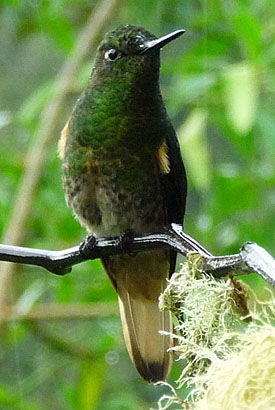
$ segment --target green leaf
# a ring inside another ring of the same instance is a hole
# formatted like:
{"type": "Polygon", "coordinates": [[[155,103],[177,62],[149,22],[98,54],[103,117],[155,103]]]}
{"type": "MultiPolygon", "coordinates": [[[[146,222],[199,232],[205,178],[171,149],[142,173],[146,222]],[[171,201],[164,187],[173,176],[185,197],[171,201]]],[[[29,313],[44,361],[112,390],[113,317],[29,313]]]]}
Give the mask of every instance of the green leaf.
{"type": "Polygon", "coordinates": [[[80,375],[79,382],[79,397],[78,410],[97,410],[98,406],[103,389],[105,385],[105,379],[108,366],[104,358],[93,362],[87,362],[83,364],[80,375]]]}
{"type": "Polygon", "coordinates": [[[211,182],[211,176],[212,172],[210,162],[210,157],[205,136],[207,121],[207,112],[203,109],[194,109],[189,115],[178,131],[178,135],[180,143],[182,154],[187,168],[187,172],[191,179],[195,187],[199,191],[204,191],[208,190],[211,182]]]}
{"type": "Polygon", "coordinates": [[[272,112],[272,108],[268,108],[261,107],[260,114],[257,120],[260,135],[262,135],[261,142],[259,145],[259,150],[262,154],[265,159],[266,164],[269,163],[275,171],[274,157],[275,155],[275,140],[274,136],[275,124],[274,112],[272,112]]]}
{"type": "Polygon", "coordinates": [[[68,303],[72,301],[73,300],[74,290],[74,282],[71,276],[67,275],[60,278],[56,290],[57,298],[60,304],[61,303],[68,303]]]}
{"type": "Polygon", "coordinates": [[[233,17],[234,32],[238,39],[242,41],[245,53],[245,56],[252,60],[256,59],[260,56],[261,52],[261,29],[259,24],[255,18],[247,12],[238,14],[233,17]]]}
{"type": "Polygon", "coordinates": [[[54,88],[55,85],[53,81],[48,81],[33,91],[33,92],[25,101],[21,107],[17,115],[16,116],[16,120],[24,126],[29,128],[33,127],[35,121],[39,119],[40,113],[47,103],[51,98],[53,94],[54,88]]]}
{"type": "Polygon", "coordinates": [[[78,92],[82,92],[85,87],[86,87],[91,74],[93,63],[90,59],[84,64],[83,64],[79,71],[78,71],[74,86],[77,91],[78,92]]]}
{"type": "Polygon", "coordinates": [[[17,6],[19,4],[19,0],[2,0],[2,3],[5,4],[12,6],[17,6]]]}
{"type": "Polygon", "coordinates": [[[33,404],[29,403],[23,398],[22,398],[20,394],[20,389],[18,395],[14,393],[9,392],[6,388],[6,386],[2,384],[0,387],[0,408],[3,410],[36,410],[39,408],[33,404]]]}
{"type": "Polygon", "coordinates": [[[173,86],[173,91],[171,94],[171,101],[169,101],[171,109],[170,112],[174,115],[178,114],[178,112],[182,110],[182,104],[186,103],[193,103],[197,101],[207,94],[210,90],[215,84],[216,80],[215,75],[208,73],[201,73],[197,75],[189,75],[183,76],[183,75],[176,77],[173,86]]]}
{"type": "Polygon", "coordinates": [[[57,46],[63,51],[68,52],[72,49],[74,41],[73,40],[74,37],[71,23],[68,20],[64,13],[65,12],[57,12],[54,8],[48,7],[42,7],[40,15],[41,25],[41,29],[48,34],[55,44],[57,46]]]}
{"type": "Polygon", "coordinates": [[[245,134],[250,131],[256,119],[258,98],[258,87],[256,71],[254,67],[247,62],[240,63],[229,65],[225,71],[224,76],[224,89],[226,109],[226,113],[229,121],[236,132],[240,134],[245,134]]]}

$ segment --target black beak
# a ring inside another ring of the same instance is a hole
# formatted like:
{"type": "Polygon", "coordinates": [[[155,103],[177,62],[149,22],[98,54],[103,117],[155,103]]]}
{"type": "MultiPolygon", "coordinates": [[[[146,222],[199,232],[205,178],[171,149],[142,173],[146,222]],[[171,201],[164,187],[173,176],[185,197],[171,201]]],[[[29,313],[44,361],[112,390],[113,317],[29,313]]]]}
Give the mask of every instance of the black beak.
{"type": "Polygon", "coordinates": [[[186,32],[185,31],[183,28],[182,30],[178,30],[160,38],[155,40],[149,41],[145,43],[143,48],[140,52],[140,54],[146,54],[152,51],[153,50],[160,49],[170,42],[174,40],[186,32]]]}

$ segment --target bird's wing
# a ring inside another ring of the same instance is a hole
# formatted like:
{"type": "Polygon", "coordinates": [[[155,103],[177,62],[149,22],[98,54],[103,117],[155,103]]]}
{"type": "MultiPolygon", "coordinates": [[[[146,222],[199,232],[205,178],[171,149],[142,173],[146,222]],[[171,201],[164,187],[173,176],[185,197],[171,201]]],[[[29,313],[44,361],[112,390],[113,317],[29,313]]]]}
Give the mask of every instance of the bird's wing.
{"type": "MultiPolygon", "coordinates": [[[[185,170],[181,155],[179,143],[172,125],[170,122],[165,135],[165,139],[164,144],[166,144],[165,154],[166,156],[166,163],[160,164],[161,176],[160,174],[161,187],[165,210],[167,220],[166,221],[168,224],[175,223],[183,225],[186,202],[187,190],[187,179],[185,170]]],[[[170,275],[174,272],[176,260],[176,253],[172,251],[170,258],[170,275]]],[[[163,157],[165,155],[161,152],[163,157]]]]}

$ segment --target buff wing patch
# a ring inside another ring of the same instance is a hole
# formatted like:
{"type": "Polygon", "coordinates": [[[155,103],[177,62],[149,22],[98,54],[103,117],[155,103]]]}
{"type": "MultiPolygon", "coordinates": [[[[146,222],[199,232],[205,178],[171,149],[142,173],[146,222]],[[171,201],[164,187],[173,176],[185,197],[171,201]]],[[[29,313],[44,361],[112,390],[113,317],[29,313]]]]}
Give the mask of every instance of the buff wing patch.
{"type": "Polygon", "coordinates": [[[160,172],[163,174],[168,174],[170,171],[170,163],[168,155],[168,148],[166,143],[164,142],[160,147],[157,154],[158,162],[159,162],[160,172]]]}
{"type": "Polygon", "coordinates": [[[58,154],[60,159],[63,160],[65,151],[65,148],[69,132],[69,121],[68,121],[62,131],[61,134],[58,145],[58,154]]]}

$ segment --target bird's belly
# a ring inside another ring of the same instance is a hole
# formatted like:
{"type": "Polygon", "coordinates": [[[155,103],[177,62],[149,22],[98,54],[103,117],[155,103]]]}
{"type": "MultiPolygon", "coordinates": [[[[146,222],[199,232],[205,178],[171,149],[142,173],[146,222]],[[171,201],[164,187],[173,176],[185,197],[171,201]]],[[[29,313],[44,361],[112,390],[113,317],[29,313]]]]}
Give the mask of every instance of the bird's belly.
{"type": "Polygon", "coordinates": [[[126,180],[125,184],[120,182],[116,168],[110,172],[82,177],[81,183],[78,182],[81,188],[74,197],[68,200],[69,204],[73,207],[76,215],[82,225],[86,228],[88,232],[98,237],[105,236],[116,236],[121,234],[130,229],[138,233],[148,233],[158,230],[164,223],[163,207],[158,180],[151,175],[145,176],[140,180],[135,182],[126,180]]]}
{"type": "Polygon", "coordinates": [[[117,236],[129,229],[139,233],[144,233],[154,231],[164,223],[163,217],[160,204],[162,202],[156,200],[157,194],[155,198],[151,199],[136,194],[135,195],[122,188],[118,189],[111,185],[99,185],[97,191],[97,197],[96,206],[100,212],[101,218],[100,223],[94,223],[93,219],[86,220],[86,225],[87,230],[97,236],[117,236]]]}

